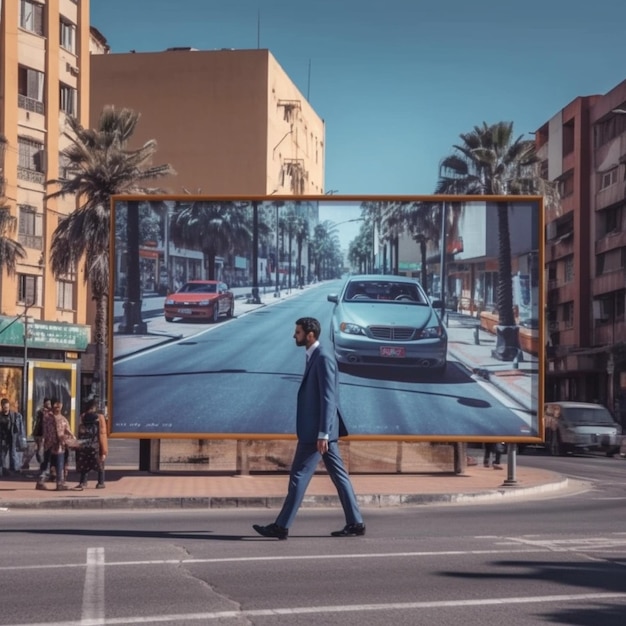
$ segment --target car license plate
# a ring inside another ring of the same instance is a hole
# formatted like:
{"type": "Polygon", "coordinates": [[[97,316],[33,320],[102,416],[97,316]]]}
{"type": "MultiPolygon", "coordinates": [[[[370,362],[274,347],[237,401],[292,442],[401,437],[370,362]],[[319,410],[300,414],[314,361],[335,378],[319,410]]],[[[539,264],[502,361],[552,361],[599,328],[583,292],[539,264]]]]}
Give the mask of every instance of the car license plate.
{"type": "Polygon", "coordinates": [[[405,358],[405,347],[387,346],[380,346],[380,354],[382,357],[399,358],[405,358]]]}
{"type": "Polygon", "coordinates": [[[178,308],[178,313],[184,315],[188,315],[192,314],[192,310],[189,308],[180,308],[179,310],[178,308]]]}

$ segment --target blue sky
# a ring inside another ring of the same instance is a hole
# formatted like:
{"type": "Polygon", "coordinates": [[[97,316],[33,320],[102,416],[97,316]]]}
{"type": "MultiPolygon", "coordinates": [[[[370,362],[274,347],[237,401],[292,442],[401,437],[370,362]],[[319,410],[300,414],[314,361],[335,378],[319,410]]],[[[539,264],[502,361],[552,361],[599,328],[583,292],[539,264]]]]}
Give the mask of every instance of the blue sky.
{"type": "Polygon", "coordinates": [[[626,78],[624,55],[626,3],[615,0],[528,0],[517,2],[495,0],[162,0],[91,0],[91,22],[107,39],[113,52],[157,51],[174,46],[189,46],[204,50],[226,48],[268,48],[326,123],[326,161],[325,188],[344,194],[426,194],[434,192],[440,159],[447,155],[460,134],[483,122],[512,121],[518,135],[534,131],[576,96],[606,92],[626,78]],[[260,39],[256,21],[260,12],[260,39]]]}

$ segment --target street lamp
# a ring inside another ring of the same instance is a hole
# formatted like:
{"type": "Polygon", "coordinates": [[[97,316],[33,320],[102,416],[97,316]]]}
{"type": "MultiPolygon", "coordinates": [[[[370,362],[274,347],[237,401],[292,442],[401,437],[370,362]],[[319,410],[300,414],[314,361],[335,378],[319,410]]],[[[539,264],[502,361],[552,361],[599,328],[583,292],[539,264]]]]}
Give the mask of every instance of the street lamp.
{"type": "Polygon", "coordinates": [[[279,279],[279,206],[277,202],[276,207],[276,242],[275,275],[276,288],[275,289],[275,297],[280,298],[279,279]]]}

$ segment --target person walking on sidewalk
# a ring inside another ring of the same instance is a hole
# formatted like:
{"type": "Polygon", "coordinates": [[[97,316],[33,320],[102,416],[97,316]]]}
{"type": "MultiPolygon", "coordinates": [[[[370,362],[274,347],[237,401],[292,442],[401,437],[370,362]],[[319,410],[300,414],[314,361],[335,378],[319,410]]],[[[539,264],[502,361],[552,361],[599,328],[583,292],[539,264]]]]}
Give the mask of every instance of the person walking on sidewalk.
{"type": "Polygon", "coordinates": [[[264,526],[253,524],[254,531],[265,537],[285,540],[319,461],[323,460],[329,475],[337,491],[344,512],[346,524],[342,530],[332,532],[331,536],[342,537],[361,536],[365,534],[365,526],[349,476],[339,452],[338,437],[348,435],[338,407],[338,372],[335,357],[324,350],[319,341],[321,329],[319,321],[309,316],[296,320],[294,338],[297,346],[305,347],[307,360],[305,371],[297,396],[296,430],[298,439],[289,477],[288,491],[281,510],[274,523],[264,526]]]}
{"type": "Polygon", "coordinates": [[[0,402],[0,475],[18,475],[21,465],[20,460],[21,454],[18,448],[18,439],[24,434],[24,427],[22,415],[19,412],[11,411],[9,398],[2,398],[0,402]]]}
{"type": "Polygon", "coordinates": [[[41,408],[38,409],[33,420],[32,430],[32,434],[34,442],[24,454],[22,461],[22,470],[29,470],[31,458],[36,457],[37,463],[41,464],[43,460],[42,452],[43,438],[43,427],[44,415],[51,412],[51,401],[49,397],[44,397],[41,408]]]}
{"type": "Polygon", "coordinates": [[[80,418],[80,424],[78,430],[78,437],[81,442],[80,446],[76,451],[76,468],[80,475],[79,483],[75,489],[82,490],[87,487],[87,476],[90,471],[95,470],[98,476],[97,489],[105,489],[105,462],[108,452],[108,441],[106,424],[104,415],[97,412],[97,403],[95,399],[91,399],[87,403],[84,411],[80,418]]]}
{"type": "Polygon", "coordinates": [[[490,468],[490,462],[492,454],[494,458],[492,466],[494,470],[499,470],[503,469],[501,465],[501,455],[503,450],[504,444],[499,442],[497,443],[489,442],[491,443],[484,443],[484,453],[483,464],[485,468],[490,468]]]}
{"type": "Polygon", "coordinates": [[[45,489],[45,481],[47,477],[51,458],[56,457],[56,490],[60,491],[69,489],[65,481],[65,463],[66,453],[70,447],[76,447],[76,439],[70,428],[69,422],[62,413],[62,402],[57,399],[52,399],[52,412],[45,416],[43,425],[44,447],[44,460],[42,464],[42,470],[37,485],[37,489],[45,489]]]}

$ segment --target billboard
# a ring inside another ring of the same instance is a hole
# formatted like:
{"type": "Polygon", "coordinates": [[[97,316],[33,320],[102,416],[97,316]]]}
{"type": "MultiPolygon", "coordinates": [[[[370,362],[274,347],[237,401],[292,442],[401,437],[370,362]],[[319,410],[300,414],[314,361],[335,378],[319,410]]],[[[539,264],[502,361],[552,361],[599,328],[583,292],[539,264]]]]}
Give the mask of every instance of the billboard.
{"type": "Polygon", "coordinates": [[[333,355],[339,372],[340,407],[352,440],[490,441],[539,442],[544,437],[538,408],[542,402],[543,335],[542,200],[535,196],[308,196],[217,197],[183,196],[116,196],[112,201],[110,332],[108,350],[108,409],[112,436],[146,438],[292,438],[295,431],[296,397],[304,369],[304,351],[296,346],[293,337],[296,319],[306,316],[319,319],[322,329],[320,340],[333,355]]]}

